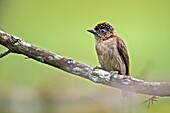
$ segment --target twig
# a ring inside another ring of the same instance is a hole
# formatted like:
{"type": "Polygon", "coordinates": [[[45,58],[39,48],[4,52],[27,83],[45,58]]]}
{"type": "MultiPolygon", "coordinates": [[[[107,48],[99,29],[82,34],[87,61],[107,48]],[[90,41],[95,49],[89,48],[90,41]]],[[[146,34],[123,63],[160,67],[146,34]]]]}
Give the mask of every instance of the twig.
{"type": "Polygon", "coordinates": [[[7,51],[3,53],[0,53],[0,58],[2,58],[6,56],[10,53],[10,50],[7,51]]]}
{"type": "Polygon", "coordinates": [[[142,104],[148,102],[148,108],[150,108],[151,103],[153,106],[154,101],[158,101],[159,97],[157,96],[152,96],[152,97],[143,102],[142,103],[142,104]]]}

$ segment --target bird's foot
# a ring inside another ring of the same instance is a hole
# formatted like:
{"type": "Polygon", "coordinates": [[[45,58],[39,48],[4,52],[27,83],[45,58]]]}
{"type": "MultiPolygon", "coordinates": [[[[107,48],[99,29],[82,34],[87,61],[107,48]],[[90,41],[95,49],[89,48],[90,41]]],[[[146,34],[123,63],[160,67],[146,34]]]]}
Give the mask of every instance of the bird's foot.
{"type": "Polygon", "coordinates": [[[111,76],[112,75],[119,74],[119,72],[117,71],[110,71],[111,76]]]}
{"type": "Polygon", "coordinates": [[[143,102],[142,103],[142,104],[148,102],[148,109],[152,103],[153,106],[154,101],[158,101],[159,97],[154,95],[155,96],[153,96],[145,101],[143,102]]]}

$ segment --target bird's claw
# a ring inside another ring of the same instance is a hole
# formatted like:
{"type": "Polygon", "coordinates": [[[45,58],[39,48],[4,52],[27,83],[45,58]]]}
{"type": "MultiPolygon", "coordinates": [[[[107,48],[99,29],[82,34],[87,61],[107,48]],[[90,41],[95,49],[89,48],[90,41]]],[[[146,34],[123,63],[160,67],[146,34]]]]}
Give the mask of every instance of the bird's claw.
{"type": "Polygon", "coordinates": [[[117,71],[111,71],[110,74],[112,75],[119,74],[119,72],[117,71]]]}

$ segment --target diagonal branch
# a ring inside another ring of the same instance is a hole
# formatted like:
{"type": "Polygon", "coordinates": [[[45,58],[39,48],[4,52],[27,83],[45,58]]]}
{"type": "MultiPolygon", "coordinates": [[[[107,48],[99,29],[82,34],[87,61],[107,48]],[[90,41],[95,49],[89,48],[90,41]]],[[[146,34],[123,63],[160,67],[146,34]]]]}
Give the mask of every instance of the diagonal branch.
{"type": "Polygon", "coordinates": [[[93,68],[89,66],[64,57],[48,51],[40,48],[29,43],[28,43],[21,39],[17,37],[4,32],[0,30],[0,44],[4,46],[9,49],[9,51],[13,53],[22,54],[39,62],[50,65],[57,68],[72,74],[85,78],[92,81],[96,83],[100,83],[105,85],[133,92],[150,95],[163,96],[170,96],[170,82],[149,82],[137,79],[123,75],[120,75],[115,72],[110,73],[100,69],[93,69],[93,68]]]}

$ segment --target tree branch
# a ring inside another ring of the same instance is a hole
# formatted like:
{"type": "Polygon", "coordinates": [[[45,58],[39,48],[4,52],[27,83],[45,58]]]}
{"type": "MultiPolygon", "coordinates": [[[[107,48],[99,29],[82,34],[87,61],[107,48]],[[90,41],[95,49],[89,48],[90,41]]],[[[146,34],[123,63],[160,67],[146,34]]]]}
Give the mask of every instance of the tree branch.
{"type": "Polygon", "coordinates": [[[20,54],[22,54],[39,62],[50,65],[57,68],[72,74],[85,78],[92,81],[96,83],[100,83],[109,86],[125,90],[132,92],[150,95],[163,96],[170,96],[170,82],[149,82],[133,78],[134,77],[128,77],[124,75],[120,75],[115,72],[110,73],[106,71],[99,69],[95,69],[89,66],[64,57],[45,50],[26,42],[23,40],[17,37],[4,32],[0,30],[0,44],[4,46],[10,50],[3,56],[5,56],[10,52],[20,54]]]}

